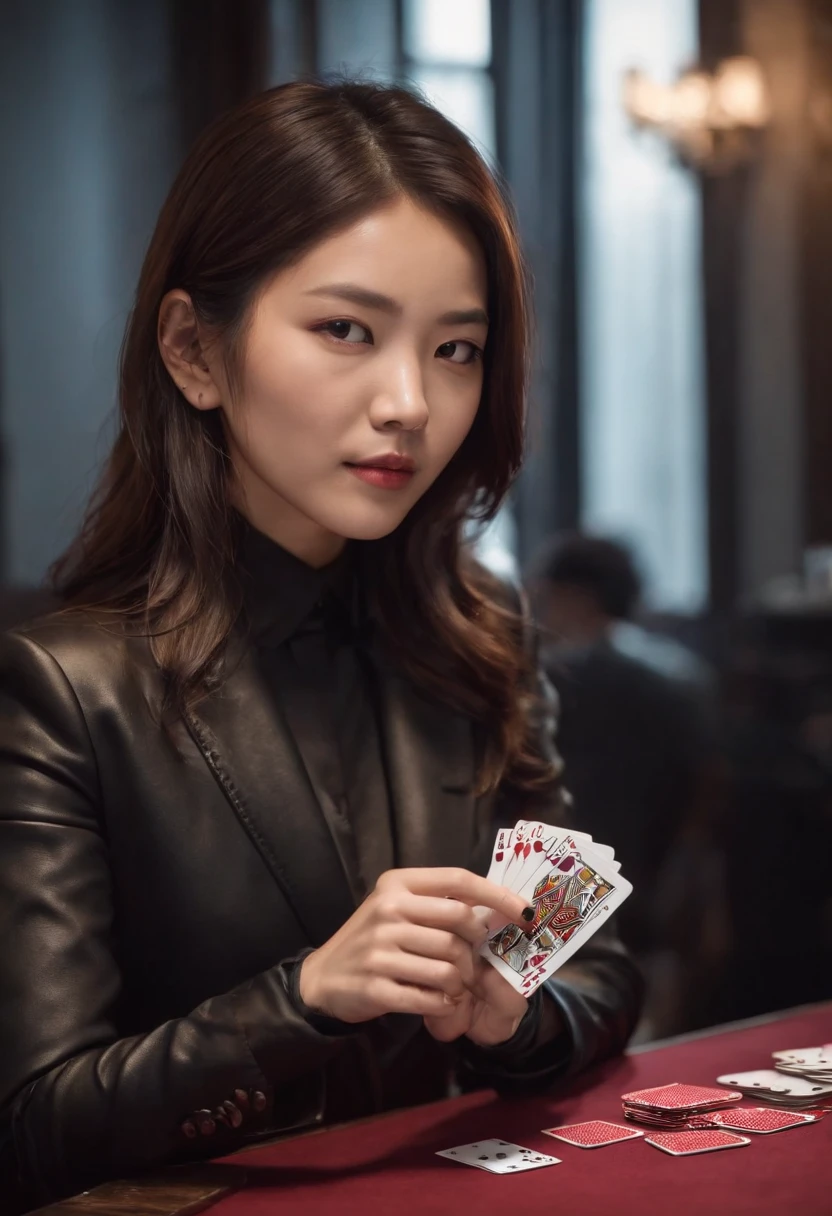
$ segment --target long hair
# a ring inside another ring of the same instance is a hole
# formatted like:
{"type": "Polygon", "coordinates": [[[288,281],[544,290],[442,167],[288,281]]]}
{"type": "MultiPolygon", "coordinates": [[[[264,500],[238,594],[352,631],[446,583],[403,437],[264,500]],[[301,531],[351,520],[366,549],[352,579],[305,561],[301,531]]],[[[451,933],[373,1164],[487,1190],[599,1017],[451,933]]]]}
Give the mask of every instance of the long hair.
{"type": "Polygon", "coordinates": [[[219,337],[230,384],[239,386],[252,303],[274,274],[298,260],[317,243],[397,198],[407,198],[438,216],[465,224],[480,245],[487,267],[489,326],[481,401],[471,430],[451,462],[395,531],[372,545],[371,593],[384,641],[405,674],[425,692],[469,715],[482,726],[486,745],[479,787],[487,790],[509,776],[522,788],[549,780],[553,771],[528,738],[527,711],[533,676],[521,643],[516,614],[502,603],[468,554],[462,533],[468,518],[492,519],[521,465],[529,356],[529,285],[507,193],[463,134],[436,110],[405,89],[364,82],[294,82],[264,92],[215,121],[196,142],[171,188],[148,248],[120,355],[119,431],[76,540],[49,570],[51,583],[67,610],[82,609],[144,631],[165,680],[164,711],[181,715],[213,689],[242,604],[234,572],[238,528],[229,498],[230,459],[219,412],[192,409],[164,367],[156,337],[160,303],[167,291],[178,287],[190,294],[198,320],[219,337]]]}

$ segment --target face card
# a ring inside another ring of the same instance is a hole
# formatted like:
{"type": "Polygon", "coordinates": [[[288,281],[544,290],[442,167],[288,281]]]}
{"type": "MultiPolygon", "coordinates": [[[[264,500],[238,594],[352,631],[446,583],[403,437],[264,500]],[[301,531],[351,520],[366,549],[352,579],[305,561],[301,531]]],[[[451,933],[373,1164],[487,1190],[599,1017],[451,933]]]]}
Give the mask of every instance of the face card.
{"type": "Polygon", "coordinates": [[[564,873],[568,873],[574,866],[573,858],[577,851],[578,845],[570,835],[560,832],[551,832],[547,837],[533,842],[531,853],[516,872],[512,885],[513,889],[521,894],[530,895],[534,888],[547,873],[561,865],[565,866],[564,873]]]}
{"type": "Polygon", "coordinates": [[[739,1092],[727,1092],[708,1087],[684,1084],[676,1082],[662,1086],[644,1089],[622,1095],[622,1101],[632,1106],[645,1107],[660,1110],[672,1110],[681,1109],[694,1110],[741,1100],[743,1095],[739,1092]]]}
{"type": "Polygon", "coordinates": [[[483,943],[479,953],[520,993],[528,997],[577,950],[604,922],[633,890],[631,884],[619,876],[608,882],[589,867],[581,867],[577,874],[566,875],[567,883],[551,882],[552,873],[535,887],[535,894],[528,899],[538,910],[532,933],[514,925],[509,925],[483,943]],[[589,913],[595,906],[598,910],[588,924],[589,913]]]}
{"type": "Polygon", "coordinates": [[[660,1132],[645,1137],[645,1142],[671,1155],[690,1155],[723,1149],[741,1147],[751,1143],[748,1137],[735,1135],[721,1130],[691,1130],[687,1131],[660,1132]]]}
{"type": "Polygon", "coordinates": [[[594,1148],[613,1144],[641,1137],[644,1133],[639,1130],[600,1120],[594,1120],[572,1125],[568,1125],[542,1130],[544,1134],[581,1148],[594,1148]]]}
{"type": "Polygon", "coordinates": [[[560,1159],[508,1142],[497,1139],[490,1139],[439,1151],[437,1155],[497,1174],[517,1173],[562,1163],[560,1159]]]}
{"type": "Polygon", "coordinates": [[[792,1128],[816,1121],[817,1116],[794,1111],[779,1110],[774,1108],[759,1107],[747,1108],[739,1107],[731,1110],[715,1112],[708,1117],[713,1122],[726,1129],[745,1132],[768,1134],[792,1128]]]}

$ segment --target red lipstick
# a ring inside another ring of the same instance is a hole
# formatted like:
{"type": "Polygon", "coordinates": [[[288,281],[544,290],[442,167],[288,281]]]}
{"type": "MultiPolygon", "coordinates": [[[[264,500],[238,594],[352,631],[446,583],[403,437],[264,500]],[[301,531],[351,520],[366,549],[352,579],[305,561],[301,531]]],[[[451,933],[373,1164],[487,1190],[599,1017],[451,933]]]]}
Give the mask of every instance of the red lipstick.
{"type": "Polygon", "coordinates": [[[389,489],[399,489],[408,485],[416,470],[415,462],[409,457],[398,453],[389,452],[358,462],[346,462],[346,467],[356,476],[367,483],[378,488],[389,489]]]}

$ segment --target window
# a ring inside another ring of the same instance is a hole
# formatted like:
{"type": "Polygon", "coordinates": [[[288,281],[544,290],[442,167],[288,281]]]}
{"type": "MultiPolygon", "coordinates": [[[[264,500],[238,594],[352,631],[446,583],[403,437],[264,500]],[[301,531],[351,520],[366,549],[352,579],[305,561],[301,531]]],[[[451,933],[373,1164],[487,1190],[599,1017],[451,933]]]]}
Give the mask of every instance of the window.
{"type": "Polygon", "coordinates": [[[700,252],[701,222],[697,182],[650,133],[634,132],[621,105],[622,77],[627,68],[641,67],[656,79],[670,80],[697,56],[697,0],[588,0],[585,8],[584,123],[579,242],[582,493],[582,526],[616,536],[632,545],[644,570],[648,604],[666,610],[696,611],[707,597],[706,457],[700,252]]]}
{"type": "Polygon", "coordinates": [[[420,87],[431,102],[471,137],[483,155],[493,163],[495,158],[495,130],[493,84],[490,72],[491,58],[491,25],[490,0],[406,0],[402,12],[403,24],[402,35],[405,78],[420,87]]]}

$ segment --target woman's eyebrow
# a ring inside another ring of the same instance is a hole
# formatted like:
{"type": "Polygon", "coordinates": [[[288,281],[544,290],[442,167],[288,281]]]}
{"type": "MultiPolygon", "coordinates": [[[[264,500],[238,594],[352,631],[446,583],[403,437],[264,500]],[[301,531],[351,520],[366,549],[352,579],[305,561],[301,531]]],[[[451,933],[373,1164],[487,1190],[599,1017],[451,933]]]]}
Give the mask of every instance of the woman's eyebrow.
{"type": "MultiPolygon", "coordinates": [[[[402,305],[386,295],[349,283],[333,283],[314,288],[302,293],[307,295],[335,297],[358,305],[397,316],[403,312],[402,305]]],[[[437,319],[439,324],[447,325],[460,324],[488,324],[488,315],[482,308],[477,307],[469,309],[452,310],[443,314],[437,319]]]]}

